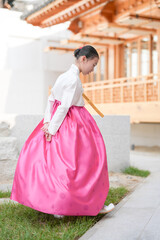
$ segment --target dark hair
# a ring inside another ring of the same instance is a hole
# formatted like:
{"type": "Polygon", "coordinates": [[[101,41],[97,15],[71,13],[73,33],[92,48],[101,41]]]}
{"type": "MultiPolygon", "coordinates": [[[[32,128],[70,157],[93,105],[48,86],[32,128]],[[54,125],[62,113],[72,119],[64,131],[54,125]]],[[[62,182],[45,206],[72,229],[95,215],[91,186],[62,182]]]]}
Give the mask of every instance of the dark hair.
{"type": "Polygon", "coordinates": [[[81,48],[79,48],[74,51],[74,55],[76,58],[77,59],[81,56],[86,56],[86,58],[90,58],[93,59],[95,57],[99,58],[99,55],[95,48],[90,45],[86,45],[81,48]]]}

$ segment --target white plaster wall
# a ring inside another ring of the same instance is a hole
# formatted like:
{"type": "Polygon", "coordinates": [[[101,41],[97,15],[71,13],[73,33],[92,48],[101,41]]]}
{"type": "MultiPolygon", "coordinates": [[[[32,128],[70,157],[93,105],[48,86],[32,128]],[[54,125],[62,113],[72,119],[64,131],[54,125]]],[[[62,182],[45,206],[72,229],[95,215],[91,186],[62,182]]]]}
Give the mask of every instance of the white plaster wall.
{"type": "MultiPolygon", "coordinates": [[[[71,65],[74,61],[74,58],[72,53],[61,53],[53,50],[44,54],[43,63],[44,72],[43,70],[44,82],[44,106],[43,110],[44,112],[47,102],[48,94],[48,90],[51,85],[52,88],[54,84],[59,75],[68,70],[71,65]]],[[[49,44],[46,39],[44,46],[49,45],[49,44]]]]}
{"type": "MultiPolygon", "coordinates": [[[[74,57],[72,52],[70,53],[69,51],[68,53],[66,52],[64,53],[59,51],[53,50],[46,53],[45,52],[44,61],[44,69],[48,71],[61,72],[67,71],[71,64],[72,63],[74,62],[74,57]]],[[[46,41],[46,46],[48,43],[46,39],[46,41]]]]}
{"type": "Polygon", "coordinates": [[[39,41],[30,42],[23,44],[22,38],[20,46],[12,46],[12,38],[8,38],[8,43],[7,54],[4,68],[0,70],[0,109],[1,113],[35,113],[36,108],[37,113],[41,113],[43,104],[43,70],[41,66],[41,51],[40,53],[41,46],[41,42],[39,41]]]}
{"type": "Polygon", "coordinates": [[[56,30],[51,27],[46,29],[41,29],[28,24],[24,21],[20,20],[21,13],[16,12],[5,9],[0,9],[0,30],[1,34],[0,41],[0,114],[43,114],[46,107],[49,86],[53,86],[58,76],[68,68],[74,60],[73,54],[60,54],[56,51],[44,52],[45,47],[54,45],[59,45],[59,42],[62,38],[67,37],[71,34],[69,30],[63,30],[60,24],[56,30]]]}
{"type": "Polygon", "coordinates": [[[131,145],[134,144],[136,146],[149,146],[147,147],[159,146],[160,148],[160,124],[158,123],[140,123],[138,124],[131,124],[131,145]]]}

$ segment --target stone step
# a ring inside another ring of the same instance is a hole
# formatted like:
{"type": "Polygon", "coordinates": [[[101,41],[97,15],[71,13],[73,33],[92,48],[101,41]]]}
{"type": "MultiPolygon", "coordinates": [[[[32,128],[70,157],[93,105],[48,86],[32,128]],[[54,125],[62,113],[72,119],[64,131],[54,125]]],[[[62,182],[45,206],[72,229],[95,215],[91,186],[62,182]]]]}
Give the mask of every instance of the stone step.
{"type": "Polygon", "coordinates": [[[15,201],[10,199],[11,198],[0,198],[0,204],[7,203],[14,203],[12,202],[17,203],[19,203],[15,201]]]}
{"type": "Polygon", "coordinates": [[[2,204],[6,202],[10,202],[10,199],[8,198],[0,198],[0,204],[2,204]]]}
{"type": "Polygon", "coordinates": [[[5,137],[10,136],[11,133],[10,126],[7,122],[1,121],[0,124],[0,137],[5,137]]]}
{"type": "Polygon", "coordinates": [[[13,179],[14,174],[16,166],[16,165],[18,158],[19,155],[18,148],[17,138],[13,137],[0,137],[0,174],[0,182],[4,181],[8,181],[12,179],[13,179]]]}
{"type": "Polygon", "coordinates": [[[11,181],[7,182],[8,183],[4,182],[6,183],[2,182],[0,184],[0,191],[5,192],[13,190],[12,189],[12,185],[11,181]]]}
{"type": "Polygon", "coordinates": [[[0,137],[0,162],[2,159],[2,161],[7,159],[7,160],[11,159],[12,161],[12,159],[16,160],[18,157],[18,143],[17,138],[13,137],[0,137]]]}

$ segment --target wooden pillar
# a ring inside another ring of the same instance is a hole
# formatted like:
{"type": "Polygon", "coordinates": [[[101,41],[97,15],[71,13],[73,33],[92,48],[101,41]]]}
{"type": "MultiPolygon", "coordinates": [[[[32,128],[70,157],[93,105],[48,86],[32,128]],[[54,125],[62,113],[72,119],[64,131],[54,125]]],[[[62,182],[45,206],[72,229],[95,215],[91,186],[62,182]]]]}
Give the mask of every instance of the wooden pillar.
{"type": "Polygon", "coordinates": [[[114,48],[114,53],[115,63],[114,67],[115,65],[114,72],[114,78],[118,78],[118,55],[119,51],[117,50],[119,50],[117,44],[114,48]]]}
{"type": "Polygon", "coordinates": [[[113,46],[114,52],[114,78],[118,77],[117,76],[117,46],[113,46]]]}
{"type": "Polygon", "coordinates": [[[119,55],[119,77],[124,77],[124,73],[125,75],[124,70],[124,65],[125,67],[124,62],[124,44],[120,44],[122,45],[119,45],[119,50],[120,48],[119,55]]]}
{"type": "Polygon", "coordinates": [[[52,86],[50,85],[48,89],[48,97],[51,93],[52,86]]]}
{"type": "Polygon", "coordinates": [[[104,68],[104,80],[107,80],[108,78],[108,48],[106,48],[104,52],[104,63],[105,67],[104,68]]]}
{"type": "Polygon", "coordinates": [[[119,45],[114,46],[114,78],[119,78],[124,76],[124,45],[121,44],[119,45]]]}
{"type": "Polygon", "coordinates": [[[153,37],[151,34],[149,37],[149,72],[150,74],[153,72],[152,65],[153,67],[152,60],[152,56],[153,42],[153,37]]]}
{"type": "MultiPolygon", "coordinates": [[[[160,29],[158,29],[157,32],[157,46],[158,60],[158,73],[160,76],[160,29]]],[[[160,82],[158,82],[158,101],[160,101],[160,82]]]]}
{"type": "Polygon", "coordinates": [[[129,63],[129,77],[133,76],[132,75],[132,44],[130,44],[129,49],[129,60],[130,58],[129,63]]]}
{"type": "Polygon", "coordinates": [[[158,37],[157,42],[157,46],[158,60],[158,72],[160,75],[160,29],[158,29],[157,32],[157,39],[158,37]]]}
{"type": "Polygon", "coordinates": [[[96,81],[100,81],[101,79],[101,54],[99,54],[99,60],[97,66],[96,79],[96,81]]]}
{"type": "Polygon", "coordinates": [[[115,46],[111,45],[108,50],[108,79],[114,79],[114,70],[115,66],[114,59],[114,47],[115,46]]]}
{"type": "Polygon", "coordinates": [[[137,55],[138,59],[137,64],[138,62],[138,76],[142,75],[141,74],[141,39],[138,39],[138,54],[137,55]]]}
{"type": "Polygon", "coordinates": [[[84,75],[81,73],[80,74],[80,78],[83,84],[84,83],[85,83],[84,75]]]}

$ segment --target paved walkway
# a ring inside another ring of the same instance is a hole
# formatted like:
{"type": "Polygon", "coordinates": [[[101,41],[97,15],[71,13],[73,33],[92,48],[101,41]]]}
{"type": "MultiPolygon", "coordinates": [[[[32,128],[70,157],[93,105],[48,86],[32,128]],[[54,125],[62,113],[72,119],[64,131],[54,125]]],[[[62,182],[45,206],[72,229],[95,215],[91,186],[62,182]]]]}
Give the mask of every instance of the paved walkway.
{"type": "Polygon", "coordinates": [[[144,181],[138,185],[134,192],[133,192],[122,200],[111,213],[106,214],[103,218],[82,236],[79,240],[160,240],[160,152],[149,152],[131,151],[130,159],[131,165],[137,167],[141,169],[147,169],[151,171],[151,175],[144,179],[144,181]]]}

